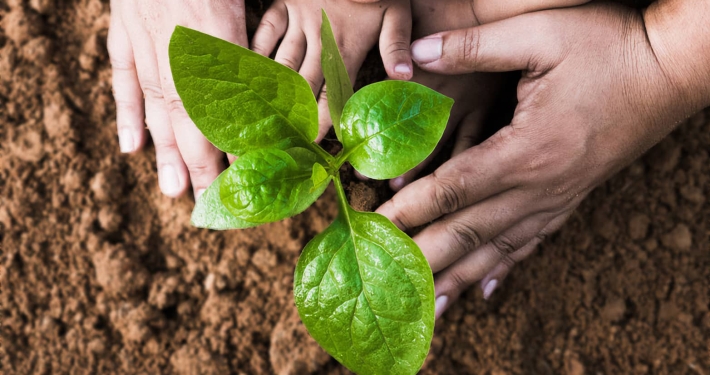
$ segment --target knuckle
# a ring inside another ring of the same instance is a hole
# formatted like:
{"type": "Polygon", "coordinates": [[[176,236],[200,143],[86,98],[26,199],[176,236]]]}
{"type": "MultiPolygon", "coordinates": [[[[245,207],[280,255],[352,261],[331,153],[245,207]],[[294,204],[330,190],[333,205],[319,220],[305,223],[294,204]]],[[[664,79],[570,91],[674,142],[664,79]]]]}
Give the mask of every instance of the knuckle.
{"type": "Polygon", "coordinates": [[[328,98],[327,95],[326,87],[324,86],[321,90],[320,94],[319,95],[319,101],[324,101],[327,103],[328,98]]]}
{"type": "Polygon", "coordinates": [[[458,269],[452,269],[450,273],[448,274],[449,282],[453,290],[460,291],[466,289],[471,283],[467,274],[461,269],[457,268],[458,269]]]}
{"type": "Polygon", "coordinates": [[[277,28],[275,24],[272,20],[267,17],[263,17],[260,22],[258,28],[263,30],[271,34],[272,34],[276,33],[277,29],[277,28]]]}
{"type": "Polygon", "coordinates": [[[441,214],[446,214],[454,212],[461,208],[465,205],[465,193],[463,189],[461,189],[450,181],[439,176],[436,171],[430,176],[435,180],[434,187],[434,201],[437,206],[437,208],[441,214]]]}
{"type": "Polygon", "coordinates": [[[460,50],[461,56],[464,61],[469,61],[473,63],[474,71],[476,70],[476,62],[478,57],[478,53],[480,44],[480,31],[476,28],[469,28],[464,30],[464,33],[460,50]]]}
{"type": "Polygon", "coordinates": [[[282,60],[282,64],[294,70],[296,70],[297,64],[298,66],[296,59],[289,57],[284,57],[280,60],[282,60]]]}
{"type": "Polygon", "coordinates": [[[312,77],[305,77],[306,80],[309,85],[313,90],[317,90],[320,88],[320,84],[317,80],[312,77]]]}
{"type": "Polygon", "coordinates": [[[200,159],[195,160],[185,160],[185,164],[190,174],[193,179],[196,177],[201,177],[212,173],[214,168],[207,163],[206,160],[200,159]]]}
{"type": "Polygon", "coordinates": [[[115,46],[114,48],[110,45],[108,46],[109,56],[109,61],[113,70],[116,71],[129,71],[135,69],[135,64],[133,60],[114,50],[115,46]]]}
{"type": "Polygon", "coordinates": [[[399,40],[401,41],[396,41],[391,43],[386,47],[385,52],[388,55],[392,55],[397,54],[403,52],[408,53],[410,48],[410,47],[409,43],[399,40]]]}
{"type": "Polygon", "coordinates": [[[447,225],[448,233],[452,239],[455,247],[462,254],[469,252],[477,248],[483,243],[480,235],[476,229],[464,223],[452,222],[447,225]]]}
{"type": "Polygon", "coordinates": [[[163,100],[164,98],[162,87],[159,83],[152,81],[141,82],[141,88],[146,99],[157,100],[163,100]]]}
{"type": "Polygon", "coordinates": [[[157,153],[178,152],[177,145],[174,139],[167,138],[161,137],[153,137],[153,142],[157,153]]]}
{"type": "Polygon", "coordinates": [[[116,110],[122,112],[129,112],[131,113],[140,112],[144,109],[141,102],[135,100],[122,98],[114,93],[114,97],[116,105],[116,110]]]}
{"type": "Polygon", "coordinates": [[[165,94],[165,100],[166,106],[170,114],[183,114],[185,110],[183,103],[181,99],[177,93],[172,92],[165,94]]]}
{"type": "Polygon", "coordinates": [[[516,263],[516,261],[509,255],[505,255],[501,260],[501,264],[505,267],[503,273],[503,274],[507,274],[513,267],[516,263]]]}
{"type": "Polygon", "coordinates": [[[400,199],[396,194],[392,199],[384,204],[382,208],[385,212],[394,212],[391,216],[391,221],[398,227],[405,231],[412,228],[411,222],[408,218],[405,210],[402,209],[403,207],[400,199]]]}
{"type": "Polygon", "coordinates": [[[508,258],[510,254],[514,253],[517,249],[517,247],[513,240],[508,237],[504,235],[499,235],[492,239],[491,243],[496,252],[504,258],[502,259],[508,258]]]}

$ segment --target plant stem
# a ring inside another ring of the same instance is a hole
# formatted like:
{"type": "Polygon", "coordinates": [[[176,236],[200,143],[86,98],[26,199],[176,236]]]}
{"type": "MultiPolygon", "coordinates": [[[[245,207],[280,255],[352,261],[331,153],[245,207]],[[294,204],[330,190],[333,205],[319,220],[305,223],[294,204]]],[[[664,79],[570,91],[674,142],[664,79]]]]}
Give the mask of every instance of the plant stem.
{"type": "Polygon", "coordinates": [[[340,177],[340,173],[337,171],[333,179],[337,194],[338,198],[338,203],[341,214],[346,214],[349,206],[340,177]]]}
{"type": "Polygon", "coordinates": [[[333,156],[322,148],[321,146],[314,142],[311,142],[311,149],[321,156],[329,165],[333,165],[335,160],[333,156]]]}

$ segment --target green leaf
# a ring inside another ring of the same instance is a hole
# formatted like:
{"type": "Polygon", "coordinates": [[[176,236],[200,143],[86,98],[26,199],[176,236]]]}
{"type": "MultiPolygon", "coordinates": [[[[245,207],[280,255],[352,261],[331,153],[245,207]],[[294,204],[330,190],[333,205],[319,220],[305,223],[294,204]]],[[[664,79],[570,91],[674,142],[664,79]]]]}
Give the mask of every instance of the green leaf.
{"type": "Polygon", "coordinates": [[[242,47],[191,29],[178,26],[173,33],[169,47],[171,69],[177,91],[189,116],[209,141],[222,151],[237,155],[256,149],[267,148],[287,149],[295,146],[308,147],[318,134],[318,107],[310,87],[304,78],[292,70],[276,62],[242,47]]]}
{"type": "Polygon", "coordinates": [[[220,194],[220,184],[227,172],[223,171],[217,178],[205,191],[197,200],[196,204],[191,216],[191,224],[196,227],[218,230],[235,229],[241,229],[253,227],[260,224],[250,222],[237,218],[228,211],[221,201],[220,194]]]}
{"type": "Polygon", "coordinates": [[[319,163],[315,163],[313,166],[311,178],[313,185],[313,189],[314,189],[320,186],[328,180],[330,176],[324,167],[319,163]]]}
{"type": "Polygon", "coordinates": [[[410,170],[421,162],[434,150],[446,127],[453,100],[426,87],[413,82],[395,81],[385,81],[366,86],[355,93],[345,106],[341,120],[342,142],[344,146],[343,157],[347,159],[357,171],[368,177],[378,179],[387,179],[396,177],[410,170]]]}
{"type": "Polygon", "coordinates": [[[432,273],[425,258],[415,243],[386,218],[378,214],[357,212],[347,207],[330,227],[311,241],[304,250],[297,264],[294,279],[294,294],[299,313],[309,332],[323,348],[349,369],[359,374],[415,374],[420,368],[428,353],[434,326],[434,287],[432,273]]]}
{"type": "Polygon", "coordinates": [[[229,211],[238,218],[252,222],[261,223],[274,222],[298,214],[310,206],[323,192],[327,186],[330,178],[321,181],[320,185],[314,185],[312,178],[313,165],[320,162],[315,153],[303,148],[293,148],[286,151],[275,149],[266,149],[251,151],[238,158],[228,169],[220,187],[220,195],[222,202],[229,211]]]}
{"type": "Polygon", "coordinates": [[[335,132],[339,140],[342,140],[340,129],[340,123],[343,109],[346,103],[353,94],[353,87],[333,33],[330,22],[326,14],[325,10],[322,10],[321,39],[322,48],[321,53],[321,64],[327,87],[326,91],[328,102],[329,111],[335,132]]]}

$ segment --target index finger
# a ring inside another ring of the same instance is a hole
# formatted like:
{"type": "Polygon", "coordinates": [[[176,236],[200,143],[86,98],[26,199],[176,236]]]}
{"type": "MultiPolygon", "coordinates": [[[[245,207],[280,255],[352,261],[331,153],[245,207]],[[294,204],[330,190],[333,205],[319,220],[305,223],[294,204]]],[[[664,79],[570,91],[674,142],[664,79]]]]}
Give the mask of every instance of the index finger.
{"type": "Polygon", "coordinates": [[[481,145],[473,147],[453,158],[441,166],[434,173],[408,185],[375,211],[388,218],[402,230],[407,230],[430,222],[442,216],[459,210],[487,198],[513,188],[515,183],[509,172],[520,149],[516,147],[506,147],[512,144],[509,140],[512,128],[506,127],[481,145]]]}

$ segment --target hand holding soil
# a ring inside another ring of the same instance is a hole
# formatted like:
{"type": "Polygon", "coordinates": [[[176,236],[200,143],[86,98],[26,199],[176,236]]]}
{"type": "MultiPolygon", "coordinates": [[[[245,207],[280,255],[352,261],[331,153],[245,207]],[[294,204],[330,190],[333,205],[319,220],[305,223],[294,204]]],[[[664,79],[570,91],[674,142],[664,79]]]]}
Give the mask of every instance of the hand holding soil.
{"type": "Polygon", "coordinates": [[[168,57],[168,42],[176,24],[195,28],[240,45],[247,46],[244,0],[216,1],[171,0],[162,1],[111,0],[111,23],[108,46],[113,72],[113,84],[116,103],[117,123],[121,153],[132,153],[140,150],[145,142],[145,127],[149,130],[155,146],[160,188],[164,195],[175,197],[182,195],[191,184],[194,192],[198,195],[224,170],[224,154],[206,140],[187,115],[172,81],[168,57]]]}
{"type": "MultiPolygon", "coordinates": [[[[506,276],[514,264],[528,256],[545,237],[557,230],[590,191],[629,163],[671,131],[680,120],[710,102],[706,69],[676,70],[674,66],[698,67],[698,54],[692,57],[668,47],[667,40],[676,40],[661,27],[669,19],[653,7],[644,14],[613,5],[591,5],[572,9],[537,12],[473,28],[435,34],[415,42],[412,47],[414,61],[425,71],[450,74],[523,70],[524,74],[518,86],[519,103],[513,121],[488,140],[457,155],[431,175],[409,185],[378,210],[405,231],[434,221],[414,238],[428,259],[437,277],[437,315],[441,314],[471,284],[481,281],[486,299],[506,276]]],[[[685,18],[689,28],[703,26],[684,8],[675,15],[685,18]]],[[[707,42],[698,37],[681,51],[696,49],[707,42]]]]}

